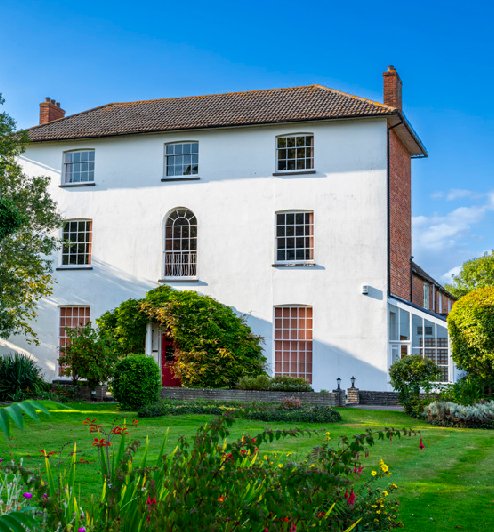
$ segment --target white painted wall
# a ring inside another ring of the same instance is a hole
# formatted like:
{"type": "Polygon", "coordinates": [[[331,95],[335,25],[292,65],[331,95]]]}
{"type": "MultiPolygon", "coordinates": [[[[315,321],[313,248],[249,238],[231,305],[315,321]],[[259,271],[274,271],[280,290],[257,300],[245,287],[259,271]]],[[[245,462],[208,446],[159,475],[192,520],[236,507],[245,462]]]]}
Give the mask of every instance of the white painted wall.
{"type": "MultiPolygon", "coordinates": [[[[41,302],[37,328],[42,346],[27,349],[38,359],[50,378],[55,377],[58,337],[58,305],[90,304],[92,319],[130,297],[141,297],[162,278],[162,225],[165,214],[175,207],[188,207],[198,219],[198,282],[171,284],[179,289],[190,288],[212,296],[245,315],[255,332],[265,338],[265,354],[274,367],[272,343],[273,306],[287,304],[312,305],[314,314],[314,389],[333,389],[339,376],[344,387],[349,386],[351,375],[357,377],[357,386],[367,389],[387,389],[387,133],[385,119],[377,119],[143,135],[69,142],[34,144],[27,149],[22,161],[27,173],[52,176],[51,191],[64,218],[90,217],[93,221],[93,269],[89,271],[57,271],[54,296],[41,302]],[[315,222],[315,268],[274,268],[275,210],[313,209],[315,222]],[[275,177],[275,136],[295,132],[313,132],[315,140],[315,174],[275,177]],[[199,181],[162,182],[164,142],[199,140],[199,181]],[[60,188],[63,150],[95,147],[95,186],[60,188]],[[361,284],[371,285],[369,296],[361,295],[361,284]]],[[[13,337],[10,343],[27,348],[21,337],[13,337]]]]}

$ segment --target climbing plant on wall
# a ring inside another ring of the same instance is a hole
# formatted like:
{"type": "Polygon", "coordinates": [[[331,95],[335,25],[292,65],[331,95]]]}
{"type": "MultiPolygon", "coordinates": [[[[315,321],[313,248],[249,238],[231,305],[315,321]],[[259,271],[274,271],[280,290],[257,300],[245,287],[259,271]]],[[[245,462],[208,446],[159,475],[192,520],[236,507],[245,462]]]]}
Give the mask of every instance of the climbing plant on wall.
{"type": "Polygon", "coordinates": [[[121,355],[144,351],[146,323],[151,322],[159,324],[163,330],[167,330],[172,338],[176,349],[176,362],[174,370],[184,386],[203,387],[234,387],[242,376],[254,376],[264,373],[265,358],[262,353],[261,338],[254,335],[244,319],[240,317],[229,307],[208,296],[201,295],[193,291],[179,291],[166,286],[162,286],[148,292],[145,298],[140,300],[128,300],[112,311],[106,313],[97,321],[99,328],[111,333],[117,339],[121,355]]]}

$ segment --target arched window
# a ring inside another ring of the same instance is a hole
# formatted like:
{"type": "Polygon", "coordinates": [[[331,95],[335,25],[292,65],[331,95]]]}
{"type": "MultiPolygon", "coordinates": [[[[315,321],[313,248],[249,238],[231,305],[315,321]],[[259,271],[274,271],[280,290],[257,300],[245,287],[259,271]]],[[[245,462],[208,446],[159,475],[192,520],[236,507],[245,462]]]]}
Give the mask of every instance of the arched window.
{"type": "Polygon", "coordinates": [[[192,211],[184,208],[177,208],[170,212],[165,223],[164,254],[164,277],[191,277],[196,275],[197,237],[197,221],[192,211]]]}

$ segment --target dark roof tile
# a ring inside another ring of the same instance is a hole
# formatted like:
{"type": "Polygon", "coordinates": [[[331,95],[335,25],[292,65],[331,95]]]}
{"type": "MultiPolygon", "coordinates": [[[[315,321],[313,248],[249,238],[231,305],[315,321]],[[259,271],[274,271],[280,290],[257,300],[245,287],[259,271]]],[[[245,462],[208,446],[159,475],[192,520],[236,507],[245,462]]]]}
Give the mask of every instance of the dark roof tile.
{"type": "Polygon", "coordinates": [[[169,98],[123,103],[112,103],[32,128],[28,131],[31,142],[113,136],[140,133],[277,123],[344,118],[396,115],[399,111],[395,108],[318,85],[311,85],[292,88],[250,91],[180,98],[169,98]]]}

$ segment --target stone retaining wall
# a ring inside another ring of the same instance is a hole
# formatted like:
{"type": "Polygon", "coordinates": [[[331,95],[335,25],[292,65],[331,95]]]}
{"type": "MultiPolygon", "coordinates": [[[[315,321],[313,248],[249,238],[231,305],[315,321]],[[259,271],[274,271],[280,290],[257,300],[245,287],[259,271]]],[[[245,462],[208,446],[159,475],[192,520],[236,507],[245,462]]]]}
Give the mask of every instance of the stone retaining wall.
{"type": "Polygon", "coordinates": [[[166,399],[191,400],[199,400],[251,402],[280,402],[287,398],[298,398],[304,404],[322,405],[331,406],[337,406],[337,394],[333,393],[303,392],[276,392],[266,391],[244,390],[210,389],[203,389],[176,387],[163,387],[162,392],[162,397],[166,399]]]}

